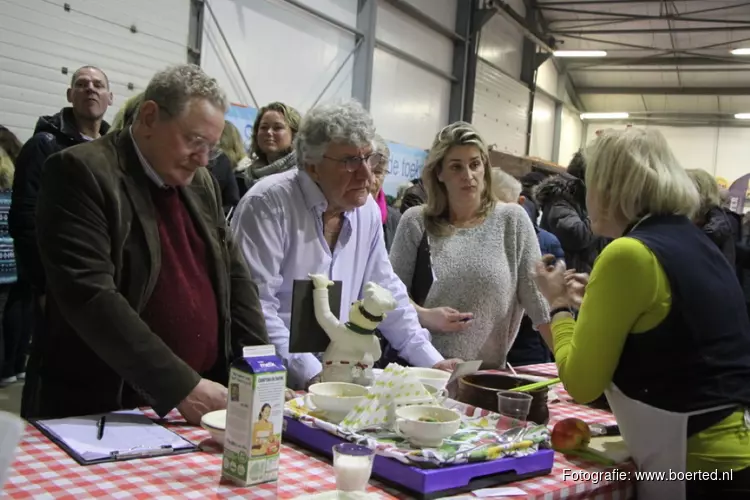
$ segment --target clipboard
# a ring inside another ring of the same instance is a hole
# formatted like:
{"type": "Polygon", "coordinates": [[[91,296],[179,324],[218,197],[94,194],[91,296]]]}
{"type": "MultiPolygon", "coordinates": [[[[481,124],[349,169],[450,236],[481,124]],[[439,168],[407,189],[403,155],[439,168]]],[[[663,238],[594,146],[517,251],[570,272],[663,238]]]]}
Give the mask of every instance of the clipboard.
{"type": "MultiPolygon", "coordinates": [[[[294,280],[293,285],[290,324],[290,330],[289,353],[323,353],[327,348],[330,342],[328,335],[319,324],[315,316],[313,293],[314,288],[312,280],[294,280]]],[[[328,287],[329,295],[329,303],[331,311],[336,317],[340,318],[342,287],[342,281],[334,281],[334,284],[328,287]]]]}
{"type": "Polygon", "coordinates": [[[84,466],[103,463],[186,453],[199,450],[198,446],[152,420],[138,410],[129,410],[77,417],[54,419],[28,419],[31,424],[62,449],[79,464],[84,466]],[[97,439],[97,424],[102,416],[106,416],[106,424],[102,439],[97,439]]]}

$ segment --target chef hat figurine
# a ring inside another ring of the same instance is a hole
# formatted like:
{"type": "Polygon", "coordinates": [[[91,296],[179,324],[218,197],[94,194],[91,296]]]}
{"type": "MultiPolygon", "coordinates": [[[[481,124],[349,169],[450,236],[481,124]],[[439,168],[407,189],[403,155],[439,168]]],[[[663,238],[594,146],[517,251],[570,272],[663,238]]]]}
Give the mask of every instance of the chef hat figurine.
{"type": "Polygon", "coordinates": [[[388,312],[396,308],[396,303],[391,293],[377,284],[368,281],[364,288],[364,298],[352,304],[349,313],[349,320],[345,323],[340,322],[330,310],[328,287],[333,284],[326,275],[310,274],[313,283],[314,305],[316,319],[330,339],[330,343],[323,356],[323,369],[321,378],[323,382],[344,382],[370,386],[373,378],[372,371],[373,365],[382,355],[380,341],[374,331],[388,312]]]}

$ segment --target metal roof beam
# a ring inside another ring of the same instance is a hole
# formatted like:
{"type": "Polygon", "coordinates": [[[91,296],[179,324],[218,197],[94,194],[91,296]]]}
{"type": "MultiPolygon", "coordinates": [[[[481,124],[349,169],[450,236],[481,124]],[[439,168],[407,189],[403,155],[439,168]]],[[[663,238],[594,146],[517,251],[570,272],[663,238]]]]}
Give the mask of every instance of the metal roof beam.
{"type": "Polygon", "coordinates": [[[579,94],[622,95],[720,95],[731,96],[750,95],[750,87],[746,86],[740,87],[580,87],[577,89],[579,94]]]}
{"type": "MultiPolygon", "coordinates": [[[[648,56],[638,57],[606,58],[594,62],[585,58],[569,58],[569,69],[572,71],[593,67],[622,66],[662,66],[674,68],[676,66],[747,66],[750,71],[750,59],[735,59],[706,56],[695,54],[688,57],[669,57],[670,51],[666,51],[648,56]],[[575,63],[579,63],[578,67],[575,63]]],[[[680,52],[678,49],[674,54],[682,53],[689,54],[688,52],[680,52]]]]}
{"type": "MultiPolygon", "coordinates": [[[[549,11],[597,16],[602,16],[583,19],[566,19],[566,21],[598,21],[605,20],[609,21],[620,18],[626,21],[648,20],[667,21],[681,21],[711,23],[734,24],[750,24],[750,20],[722,19],[714,19],[695,17],[687,17],[683,14],[670,14],[661,16],[641,14],[635,14],[588,10],[554,7],[542,8],[543,10],[549,11]]],[[[562,20],[555,20],[558,22],[562,20]]]]}
{"type": "Polygon", "coordinates": [[[549,34],[556,35],[565,36],[573,34],[593,34],[616,35],[641,34],[666,33],[708,33],[713,32],[718,33],[722,32],[743,31],[750,31],[750,24],[734,26],[708,27],[679,28],[671,29],[667,28],[625,29],[612,30],[606,29],[582,30],[551,30],[549,34]]]}
{"type": "MultiPolygon", "coordinates": [[[[616,5],[639,4],[659,4],[663,3],[663,0],[599,0],[593,1],[580,0],[576,1],[554,1],[541,3],[540,1],[537,6],[542,9],[548,6],[587,5],[616,5]]],[[[682,0],[686,2],[695,1],[701,1],[705,2],[707,0],[682,0]]]]}

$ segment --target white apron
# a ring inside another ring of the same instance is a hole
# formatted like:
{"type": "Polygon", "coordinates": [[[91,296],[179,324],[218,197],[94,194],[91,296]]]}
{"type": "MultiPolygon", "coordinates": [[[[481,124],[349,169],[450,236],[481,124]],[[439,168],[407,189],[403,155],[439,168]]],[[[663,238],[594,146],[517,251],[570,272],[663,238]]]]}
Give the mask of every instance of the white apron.
{"type": "MultiPolygon", "coordinates": [[[[657,408],[626,396],[613,382],[605,393],[610,406],[615,416],[623,438],[639,471],[644,472],[685,473],[686,469],[688,420],[690,416],[708,413],[738,406],[737,404],[724,405],[688,413],[676,413],[657,408]]],[[[653,481],[638,481],[636,485],[638,500],[686,500],[686,481],[653,481]]]]}

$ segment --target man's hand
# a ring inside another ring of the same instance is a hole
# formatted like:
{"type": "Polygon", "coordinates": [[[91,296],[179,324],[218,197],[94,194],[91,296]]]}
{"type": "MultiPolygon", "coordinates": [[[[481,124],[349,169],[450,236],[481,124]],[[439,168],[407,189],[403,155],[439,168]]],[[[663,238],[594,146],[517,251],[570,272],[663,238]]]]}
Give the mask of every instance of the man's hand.
{"type": "Polygon", "coordinates": [[[178,410],[188,423],[194,425],[199,425],[203,415],[212,411],[226,409],[228,392],[226,387],[215,382],[202,378],[190,394],[177,406],[178,410]]]}
{"type": "Polygon", "coordinates": [[[417,309],[421,325],[431,331],[444,332],[461,332],[467,329],[472,323],[473,317],[473,313],[462,313],[450,307],[437,307],[435,308],[421,308],[417,309]]]}
{"type": "Polygon", "coordinates": [[[439,362],[435,364],[432,368],[445,371],[451,372],[455,369],[457,365],[463,362],[463,360],[455,358],[447,359],[439,362]]]}
{"type": "Polygon", "coordinates": [[[310,379],[305,386],[305,391],[309,390],[309,387],[313,385],[321,382],[321,375],[319,372],[319,374],[310,379]]]}
{"type": "Polygon", "coordinates": [[[313,284],[314,289],[326,289],[335,283],[328,278],[328,277],[322,274],[308,274],[313,284]]]}

